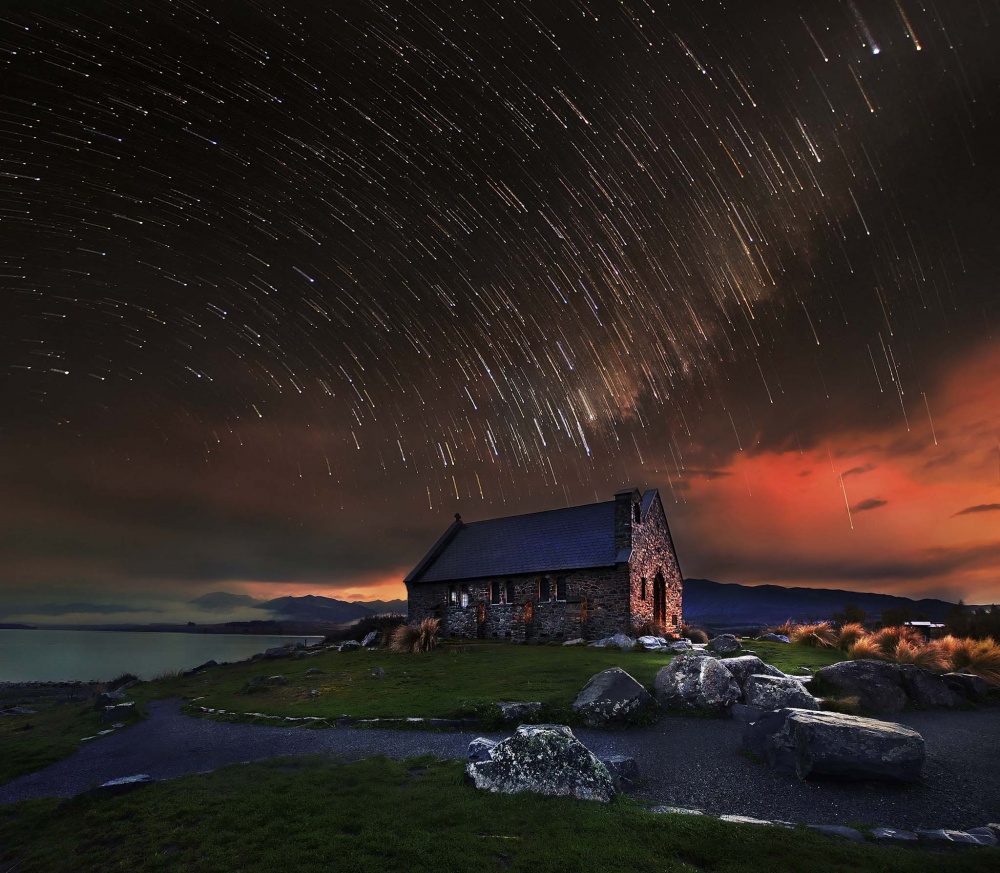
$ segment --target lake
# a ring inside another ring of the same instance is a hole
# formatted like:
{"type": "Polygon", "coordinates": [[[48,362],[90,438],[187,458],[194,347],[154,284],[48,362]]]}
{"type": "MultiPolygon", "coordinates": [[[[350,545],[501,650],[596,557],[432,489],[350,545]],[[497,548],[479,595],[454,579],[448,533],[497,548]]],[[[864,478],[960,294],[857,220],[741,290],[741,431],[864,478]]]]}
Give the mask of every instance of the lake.
{"type": "Polygon", "coordinates": [[[0,681],[110,680],[126,671],[147,680],[165,671],[188,669],[213,659],[219,662],[243,660],[268,648],[290,642],[320,642],[322,637],[105,631],[63,630],[0,630],[0,681]]]}

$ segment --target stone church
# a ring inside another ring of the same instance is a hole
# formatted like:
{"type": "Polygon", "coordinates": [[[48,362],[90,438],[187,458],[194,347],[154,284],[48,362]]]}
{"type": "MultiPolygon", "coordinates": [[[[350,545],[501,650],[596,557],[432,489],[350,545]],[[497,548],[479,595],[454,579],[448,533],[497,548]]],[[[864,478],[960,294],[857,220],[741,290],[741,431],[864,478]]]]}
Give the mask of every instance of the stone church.
{"type": "Polygon", "coordinates": [[[636,490],[619,491],[611,501],[468,523],[459,516],[406,578],[410,622],[430,617],[441,618],[443,636],[539,642],[580,637],[594,639],[654,625],[662,632],[678,632],[682,622],[682,577],[658,490],[652,489],[641,494],[636,490]]]}

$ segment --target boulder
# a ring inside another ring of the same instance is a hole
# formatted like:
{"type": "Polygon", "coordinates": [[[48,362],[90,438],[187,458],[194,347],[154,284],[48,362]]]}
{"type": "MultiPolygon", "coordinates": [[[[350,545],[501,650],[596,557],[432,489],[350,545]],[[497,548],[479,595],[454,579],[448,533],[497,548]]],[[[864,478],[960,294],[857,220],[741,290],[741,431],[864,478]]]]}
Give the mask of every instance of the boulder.
{"type": "Polygon", "coordinates": [[[129,701],[105,708],[102,714],[102,721],[106,723],[111,723],[116,722],[123,718],[127,718],[133,716],[136,711],[136,705],[134,701],[129,701]]]}
{"type": "Polygon", "coordinates": [[[795,708],[813,710],[820,710],[819,701],[804,688],[802,683],[791,677],[769,675],[751,675],[747,681],[744,692],[744,701],[746,705],[764,710],[773,710],[785,708],[795,708]]]}
{"type": "Polygon", "coordinates": [[[741,650],[741,645],[738,639],[732,634],[722,634],[709,641],[708,646],[711,651],[721,654],[727,654],[739,651],[741,650]]]}
{"type": "Polygon", "coordinates": [[[644,687],[625,671],[618,667],[612,667],[593,676],[584,687],[572,705],[574,711],[582,716],[586,724],[591,727],[603,726],[613,723],[626,723],[635,719],[638,714],[656,703],[653,698],[644,687]]]}
{"type": "Polygon", "coordinates": [[[469,743],[467,760],[470,762],[480,762],[492,760],[492,749],[497,745],[496,741],[483,737],[478,737],[469,743]]]}
{"type": "Polygon", "coordinates": [[[266,649],[259,657],[266,659],[275,659],[293,656],[295,650],[294,646],[290,644],[281,646],[273,647],[266,649]]]}
{"type": "Polygon", "coordinates": [[[680,654],[657,673],[654,684],[654,690],[657,701],[662,705],[709,712],[721,713],[740,699],[740,688],[732,674],[716,659],[703,653],[680,654]]]}
{"type": "Polygon", "coordinates": [[[569,727],[561,725],[521,725],[514,735],[499,742],[492,748],[490,761],[468,762],[465,772],[476,788],[497,793],[531,792],[551,796],[570,796],[578,799],[609,802],[615,794],[612,778],[606,766],[575,737],[569,727]]]}
{"type": "Polygon", "coordinates": [[[361,648],[361,643],[355,640],[348,640],[339,645],[339,652],[351,652],[361,648]]]}
{"type": "Polygon", "coordinates": [[[615,755],[600,759],[611,775],[613,784],[616,791],[622,791],[632,788],[638,780],[639,772],[637,762],[633,757],[621,755],[615,755]]]}
{"type": "Polygon", "coordinates": [[[496,705],[500,710],[504,721],[516,721],[525,719],[540,712],[542,707],[540,702],[499,701],[496,705]]]}
{"type": "Polygon", "coordinates": [[[686,639],[683,639],[674,641],[667,644],[667,648],[675,652],[680,652],[693,651],[694,647],[690,641],[686,639]]]}
{"type": "Polygon", "coordinates": [[[288,681],[284,675],[275,675],[266,678],[266,684],[274,686],[280,686],[287,685],[288,681]]]}
{"type": "Polygon", "coordinates": [[[989,694],[990,687],[986,680],[974,674],[960,673],[945,673],[942,678],[953,691],[962,695],[970,701],[981,701],[989,694]]]}
{"type": "Polygon", "coordinates": [[[838,713],[786,708],[763,714],[757,721],[747,724],[743,730],[743,747],[763,758],[775,769],[805,779],[814,775],[827,775],[855,779],[878,779],[913,783],[919,778],[925,755],[924,742],[919,733],[897,724],[838,713]]]}
{"type": "Polygon", "coordinates": [[[719,663],[725,666],[735,678],[741,690],[745,693],[745,687],[749,678],[754,674],[781,677],[786,676],[783,672],[772,666],[767,664],[761,659],[754,655],[744,655],[736,657],[719,659],[719,663]]]}
{"type": "Polygon", "coordinates": [[[755,721],[763,715],[765,710],[755,706],[749,706],[743,703],[734,703],[729,712],[735,720],[742,723],[746,723],[755,721]]]}
{"type": "Polygon", "coordinates": [[[790,639],[788,636],[771,633],[766,633],[754,638],[759,641],[790,644],[790,639]]]}
{"type": "Polygon", "coordinates": [[[667,645],[666,638],[648,635],[644,636],[640,636],[637,641],[644,649],[651,650],[655,650],[667,645]]]}
{"type": "Polygon", "coordinates": [[[218,662],[214,660],[209,660],[209,661],[187,670],[181,673],[182,676],[189,676],[209,668],[216,667],[218,666],[218,662]]]}
{"type": "Polygon", "coordinates": [[[371,631],[365,636],[361,642],[361,646],[366,648],[375,645],[378,638],[378,631],[371,631]]]}
{"type": "Polygon", "coordinates": [[[623,633],[619,632],[613,636],[597,640],[589,644],[589,647],[604,648],[615,647],[619,648],[623,651],[631,651],[635,646],[637,642],[623,633]]]}
{"type": "Polygon", "coordinates": [[[863,708],[875,712],[900,712],[905,706],[908,699],[902,684],[902,675],[898,665],[876,660],[860,659],[839,662],[822,668],[815,673],[812,688],[820,693],[831,691],[838,696],[857,696],[863,708]]]}
{"type": "Polygon", "coordinates": [[[562,643],[563,646],[576,646],[583,645],[585,641],[583,638],[573,638],[575,639],[568,640],[562,643]]]}
{"type": "Polygon", "coordinates": [[[924,708],[945,707],[952,708],[962,701],[963,697],[955,693],[941,675],[913,665],[901,665],[900,669],[904,690],[917,706],[924,708]]]}

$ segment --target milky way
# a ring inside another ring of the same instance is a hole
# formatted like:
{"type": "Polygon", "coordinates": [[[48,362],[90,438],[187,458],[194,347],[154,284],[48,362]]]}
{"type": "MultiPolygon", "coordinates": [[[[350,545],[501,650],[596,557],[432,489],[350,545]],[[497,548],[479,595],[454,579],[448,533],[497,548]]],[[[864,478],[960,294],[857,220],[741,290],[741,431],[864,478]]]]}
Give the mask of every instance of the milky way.
{"type": "MultiPolygon", "coordinates": [[[[290,528],[299,503],[326,514],[331,531],[371,492],[403,494],[408,513],[447,513],[473,499],[490,512],[606,497],[611,485],[643,478],[683,503],[685,477],[733,453],[771,445],[813,447],[838,419],[898,422],[924,436],[934,428],[931,386],[937,363],[991,328],[996,296],[983,286],[991,210],[981,191],[995,182],[999,3],[920,0],[721,2],[188,3],[158,2],[24,3],[8,6],[0,26],[4,97],[0,131],[4,439],[21,472],[12,501],[54,502],[75,476],[92,492],[110,477],[127,483],[155,460],[169,477],[245,490],[262,469],[290,528]]],[[[344,566],[371,570],[379,561],[346,556],[344,566]]],[[[254,574],[252,563],[214,574],[254,574]]]]}

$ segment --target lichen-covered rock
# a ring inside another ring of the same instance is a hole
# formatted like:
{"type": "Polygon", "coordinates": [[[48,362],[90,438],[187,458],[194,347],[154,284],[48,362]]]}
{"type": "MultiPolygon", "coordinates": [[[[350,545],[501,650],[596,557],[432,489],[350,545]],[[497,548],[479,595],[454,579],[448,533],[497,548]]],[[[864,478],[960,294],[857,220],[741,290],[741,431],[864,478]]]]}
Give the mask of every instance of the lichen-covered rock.
{"type": "Polygon", "coordinates": [[[742,656],[719,659],[719,663],[725,666],[735,678],[741,690],[745,693],[745,687],[749,678],[754,674],[781,677],[786,676],[783,672],[765,662],[756,655],[744,655],[742,656]]]}
{"type": "Polygon", "coordinates": [[[649,635],[644,635],[637,638],[637,643],[647,650],[654,650],[667,645],[666,638],[649,635]]]}
{"type": "Polygon", "coordinates": [[[803,684],[795,679],[783,676],[765,675],[751,675],[746,682],[744,693],[744,701],[748,706],[757,707],[763,710],[774,710],[788,707],[813,710],[819,710],[819,701],[804,688],[803,684]]]}
{"type": "Polygon", "coordinates": [[[901,711],[909,701],[902,684],[902,675],[898,665],[876,660],[860,659],[839,662],[822,668],[814,674],[813,690],[821,694],[831,691],[838,696],[857,696],[862,708],[875,712],[891,713],[901,711]]]}
{"type": "Polygon", "coordinates": [[[630,651],[636,646],[636,641],[623,633],[619,632],[612,636],[600,639],[589,644],[589,647],[604,648],[609,648],[614,647],[619,648],[623,651],[630,651]]]}
{"type": "Polygon", "coordinates": [[[803,780],[814,775],[828,775],[856,779],[876,779],[909,782],[919,779],[925,755],[923,738],[915,731],[897,724],[838,713],[788,708],[767,713],[743,728],[743,746],[763,758],[773,767],[782,772],[793,773],[803,780]]]}
{"type": "Polygon", "coordinates": [[[693,651],[694,647],[690,640],[684,639],[674,641],[667,644],[667,648],[675,652],[693,651]]]}
{"type": "Polygon", "coordinates": [[[497,742],[484,737],[478,737],[469,743],[468,752],[468,762],[480,762],[492,760],[492,750],[497,744],[497,742]]]}
{"type": "Polygon", "coordinates": [[[497,793],[531,792],[551,796],[569,796],[584,800],[610,801],[615,792],[611,775],[606,766],[575,737],[569,727],[561,725],[521,725],[514,735],[496,744],[491,750],[491,760],[467,763],[466,774],[477,788],[497,793]]]}
{"type": "Polygon", "coordinates": [[[720,654],[729,654],[741,650],[741,645],[738,639],[732,634],[722,634],[709,641],[708,646],[710,650],[720,654]]]}
{"type": "Polygon", "coordinates": [[[694,652],[679,655],[657,673],[654,683],[654,690],[657,701],[662,705],[702,711],[720,713],[739,700],[740,688],[732,674],[716,659],[704,653],[694,652]]]}
{"type": "Polygon", "coordinates": [[[945,707],[951,708],[959,704],[962,698],[953,691],[941,675],[913,665],[901,665],[900,670],[904,689],[913,702],[922,708],[945,707]]]}
{"type": "Polygon", "coordinates": [[[501,701],[495,705],[500,709],[502,717],[506,721],[516,721],[528,718],[538,714],[541,710],[542,706],[541,702],[501,701]]]}
{"type": "Polygon", "coordinates": [[[591,727],[608,725],[614,723],[626,723],[635,719],[638,714],[656,703],[653,698],[644,687],[625,671],[618,667],[612,667],[593,676],[584,687],[572,705],[573,710],[583,717],[587,725],[591,727]]]}

